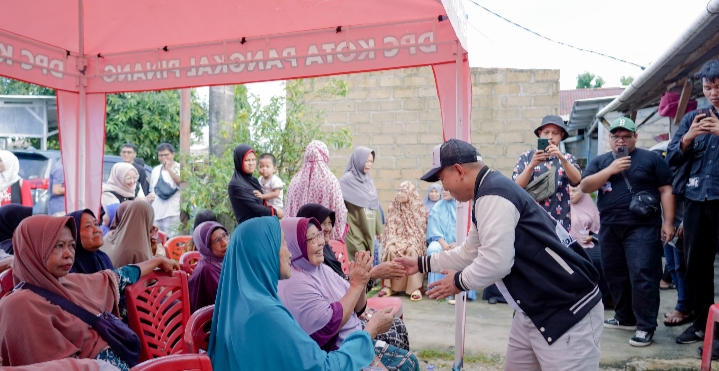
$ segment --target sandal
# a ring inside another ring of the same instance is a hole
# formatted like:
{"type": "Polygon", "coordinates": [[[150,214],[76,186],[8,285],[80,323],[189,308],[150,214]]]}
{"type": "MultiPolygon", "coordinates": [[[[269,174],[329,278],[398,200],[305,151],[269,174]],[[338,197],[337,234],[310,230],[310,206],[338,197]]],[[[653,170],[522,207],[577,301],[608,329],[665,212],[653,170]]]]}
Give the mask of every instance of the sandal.
{"type": "Polygon", "coordinates": [[[423,300],[422,299],[422,294],[420,290],[416,290],[411,294],[410,299],[410,300],[415,302],[423,300]]]}
{"type": "Polygon", "coordinates": [[[661,280],[659,286],[660,290],[665,290],[676,289],[676,287],[674,283],[664,282],[666,281],[661,280]],[[662,285],[663,284],[665,285],[662,285]]]}
{"type": "Polygon", "coordinates": [[[389,287],[383,287],[381,291],[378,292],[378,297],[391,296],[392,296],[393,292],[392,291],[389,287]]]}
{"type": "MultiPolygon", "coordinates": [[[[694,321],[695,317],[693,313],[688,314],[676,315],[671,315],[670,316],[668,312],[664,321],[663,321],[665,326],[670,327],[679,326],[694,321]]],[[[674,311],[680,313],[682,312],[674,311]]]]}

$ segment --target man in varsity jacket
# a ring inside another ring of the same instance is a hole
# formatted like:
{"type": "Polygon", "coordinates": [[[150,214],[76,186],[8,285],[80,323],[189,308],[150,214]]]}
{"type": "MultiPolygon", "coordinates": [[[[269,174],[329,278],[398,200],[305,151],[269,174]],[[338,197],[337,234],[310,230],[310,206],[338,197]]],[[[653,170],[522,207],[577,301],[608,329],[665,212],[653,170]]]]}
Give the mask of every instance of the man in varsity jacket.
{"type": "Polygon", "coordinates": [[[432,284],[427,294],[434,299],[442,299],[470,289],[481,290],[495,282],[507,301],[515,310],[506,356],[505,370],[598,370],[600,357],[600,342],[603,320],[602,296],[597,285],[599,276],[582,247],[520,187],[500,173],[491,171],[482,161],[477,150],[469,143],[452,139],[433,149],[433,169],[423,176],[422,180],[430,182],[442,181],[442,185],[459,201],[473,201],[472,224],[466,240],[455,249],[417,258],[406,257],[395,259],[404,266],[408,275],[417,272],[439,272],[447,274],[445,278],[432,284]]]}

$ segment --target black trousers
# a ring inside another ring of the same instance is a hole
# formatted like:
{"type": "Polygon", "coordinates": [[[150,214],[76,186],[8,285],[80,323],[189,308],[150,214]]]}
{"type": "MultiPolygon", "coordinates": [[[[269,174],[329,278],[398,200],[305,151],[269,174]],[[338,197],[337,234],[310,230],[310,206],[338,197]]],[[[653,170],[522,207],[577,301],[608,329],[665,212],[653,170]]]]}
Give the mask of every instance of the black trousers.
{"type": "Polygon", "coordinates": [[[719,201],[707,201],[701,202],[686,200],[684,218],[684,255],[686,263],[685,280],[688,298],[693,305],[697,317],[694,323],[695,329],[704,331],[710,306],[714,303],[714,260],[719,248],[719,201]]]}

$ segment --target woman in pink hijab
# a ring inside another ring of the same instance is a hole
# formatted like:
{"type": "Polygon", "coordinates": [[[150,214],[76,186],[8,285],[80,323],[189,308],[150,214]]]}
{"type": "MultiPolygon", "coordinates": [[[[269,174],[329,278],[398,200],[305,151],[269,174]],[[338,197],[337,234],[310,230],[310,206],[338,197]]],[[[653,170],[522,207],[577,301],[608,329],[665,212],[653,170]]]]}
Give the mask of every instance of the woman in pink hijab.
{"type": "Polygon", "coordinates": [[[334,211],[336,220],[329,239],[343,241],[346,232],[347,218],[347,209],[345,205],[340,184],[337,178],[328,167],[329,157],[329,152],[326,144],[315,139],[307,146],[304,157],[304,162],[301,168],[292,179],[287,191],[285,205],[285,211],[289,217],[296,217],[300,207],[306,204],[318,204],[334,211]]]}

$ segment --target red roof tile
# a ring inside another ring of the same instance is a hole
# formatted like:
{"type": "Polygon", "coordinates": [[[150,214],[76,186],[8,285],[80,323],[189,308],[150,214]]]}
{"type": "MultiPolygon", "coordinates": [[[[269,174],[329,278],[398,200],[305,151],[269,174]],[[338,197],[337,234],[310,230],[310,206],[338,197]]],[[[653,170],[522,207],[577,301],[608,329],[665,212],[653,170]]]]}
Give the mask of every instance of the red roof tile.
{"type": "Polygon", "coordinates": [[[620,87],[618,88],[608,88],[586,89],[562,90],[560,92],[560,115],[569,115],[572,110],[574,101],[584,99],[597,98],[620,95],[623,91],[625,89],[620,87]]]}

